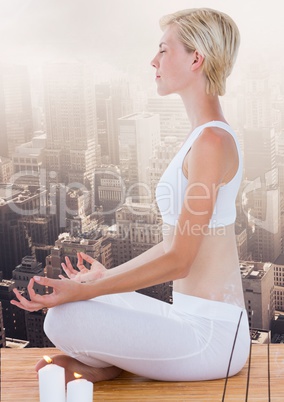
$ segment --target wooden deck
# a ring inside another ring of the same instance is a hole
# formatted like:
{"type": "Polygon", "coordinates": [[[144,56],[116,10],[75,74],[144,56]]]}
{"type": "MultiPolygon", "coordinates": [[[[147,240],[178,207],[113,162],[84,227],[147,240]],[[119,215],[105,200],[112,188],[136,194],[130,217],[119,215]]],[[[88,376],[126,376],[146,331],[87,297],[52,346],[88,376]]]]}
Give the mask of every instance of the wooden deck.
{"type": "MultiPolygon", "coordinates": [[[[94,387],[94,401],[171,401],[180,402],[187,401],[222,402],[224,380],[218,380],[203,382],[163,382],[153,381],[124,372],[120,377],[113,381],[96,383],[94,387]]],[[[8,349],[2,349],[1,402],[39,402],[38,389],[38,384],[34,368],[35,362],[45,354],[52,355],[59,352],[52,348],[42,349],[35,348],[18,350],[8,349]]],[[[267,379],[267,345],[253,345],[252,356],[251,376],[248,402],[263,401],[268,402],[267,379]]],[[[271,393],[271,402],[284,402],[284,345],[270,345],[271,393]]],[[[226,396],[225,401],[245,402],[247,374],[247,365],[240,374],[228,380],[226,396]]]]}

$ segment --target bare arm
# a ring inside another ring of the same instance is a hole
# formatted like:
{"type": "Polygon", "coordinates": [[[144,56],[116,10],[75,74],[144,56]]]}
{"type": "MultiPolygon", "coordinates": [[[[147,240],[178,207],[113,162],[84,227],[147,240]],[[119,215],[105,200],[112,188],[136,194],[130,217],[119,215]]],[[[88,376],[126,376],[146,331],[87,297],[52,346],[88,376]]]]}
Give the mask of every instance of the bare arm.
{"type": "MultiPolygon", "coordinates": [[[[123,272],[128,272],[137,267],[143,265],[141,264],[149,263],[159,257],[165,254],[165,252],[163,242],[160,242],[136,257],[114,268],[108,270],[107,269],[106,276],[110,276],[117,275],[123,272]]],[[[88,261],[86,254],[84,258],[88,261]]]]}
{"type": "Polygon", "coordinates": [[[26,308],[37,308],[43,304],[48,307],[55,305],[78,300],[84,300],[106,294],[127,292],[161,283],[183,278],[188,275],[191,266],[199,250],[203,237],[203,227],[208,225],[213,211],[216,195],[216,189],[222,182],[225,176],[232,167],[230,160],[227,155],[232,153],[232,149],[224,139],[208,128],[204,134],[197,139],[188,156],[188,185],[183,205],[176,228],[172,245],[169,251],[162,253],[162,244],[156,246],[143,258],[144,254],[131,261],[111,270],[111,275],[105,275],[94,282],[85,284],[67,285],[74,281],[65,280],[59,281],[46,278],[34,279],[39,283],[53,287],[54,293],[47,296],[40,296],[32,293],[31,300],[32,305],[21,298],[19,307],[26,308]],[[204,168],[203,160],[206,160],[206,168],[204,168]]]}

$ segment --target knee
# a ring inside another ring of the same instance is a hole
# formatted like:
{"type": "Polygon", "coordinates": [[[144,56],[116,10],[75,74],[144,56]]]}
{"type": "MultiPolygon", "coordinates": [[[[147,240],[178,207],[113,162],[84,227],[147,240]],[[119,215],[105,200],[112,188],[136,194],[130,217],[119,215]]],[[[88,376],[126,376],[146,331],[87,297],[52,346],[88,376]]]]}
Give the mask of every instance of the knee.
{"type": "Polygon", "coordinates": [[[51,308],[48,311],[44,321],[44,331],[47,336],[54,345],[58,347],[63,338],[63,334],[66,334],[66,331],[68,331],[68,321],[70,322],[68,318],[69,314],[67,308],[66,310],[66,305],[62,305],[51,308]]]}

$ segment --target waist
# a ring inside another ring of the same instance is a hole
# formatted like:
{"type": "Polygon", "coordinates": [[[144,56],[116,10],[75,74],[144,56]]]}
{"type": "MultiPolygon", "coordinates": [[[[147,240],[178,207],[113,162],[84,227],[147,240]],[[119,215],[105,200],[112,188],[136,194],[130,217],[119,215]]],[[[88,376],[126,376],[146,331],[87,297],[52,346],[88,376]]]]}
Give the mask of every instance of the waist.
{"type": "Polygon", "coordinates": [[[202,298],[181,293],[174,291],[173,294],[173,309],[177,311],[186,313],[192,315],[199,316],[210,319],[218,319],[231,322],[236,321],[236,317],[239,318],[242,313],[245,318],[247,315],[246,310],[241,307],[236,305],[218,301],[206,299],[202,298]]]}

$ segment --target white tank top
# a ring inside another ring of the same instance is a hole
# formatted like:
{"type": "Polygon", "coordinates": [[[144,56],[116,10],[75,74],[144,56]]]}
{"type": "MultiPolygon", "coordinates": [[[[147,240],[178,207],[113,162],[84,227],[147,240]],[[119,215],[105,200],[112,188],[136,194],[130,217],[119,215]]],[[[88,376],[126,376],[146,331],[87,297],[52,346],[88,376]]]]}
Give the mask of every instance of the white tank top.
{"type": "MultiPolygon", "coordinates": [[[[242,179],[242,175],[243,167],[241,149],[236,134],[228,124],[220,121],[211,121],[195,128],[172,160],[160,179],[156,189],[156,200],[162,216],[164,224],[176,226],[182,206],[187,185],[187,180],[182,171],[182,167],[185,156],[192,146],[194,142],[206,127],[218,127],[223,129],[232,135],[235,141],[238,152],[239,162],[238,170],[232,180],[219,188],[214,210],[209,223],[209,228],[224,226],[234,223],[236,218],[236,208],[235,203],[236,199],[242,179]]],[[[205,161],[200,161],[200,164],[206,166],[205,161]]]]}

